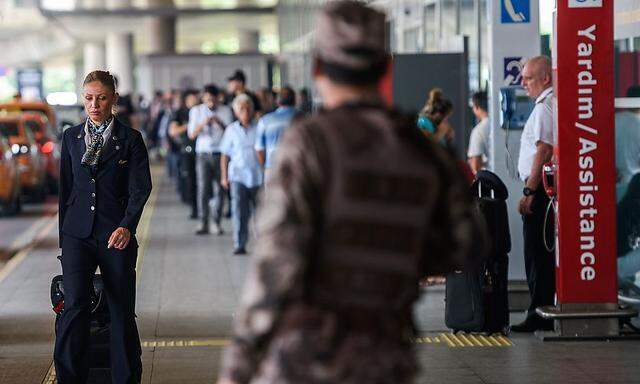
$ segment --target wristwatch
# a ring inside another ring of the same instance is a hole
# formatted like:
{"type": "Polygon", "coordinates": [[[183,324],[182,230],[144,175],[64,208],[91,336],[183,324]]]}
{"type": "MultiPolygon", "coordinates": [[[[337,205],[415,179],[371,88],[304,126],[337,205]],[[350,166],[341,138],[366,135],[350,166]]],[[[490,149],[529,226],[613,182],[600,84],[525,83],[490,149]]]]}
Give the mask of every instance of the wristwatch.
{"type": "Polygon", "coordinates": [[[526,196],[530,196],[534,194],[534,190],[528,187],[524,187],[523,190],[523,195],[526,196]]]}

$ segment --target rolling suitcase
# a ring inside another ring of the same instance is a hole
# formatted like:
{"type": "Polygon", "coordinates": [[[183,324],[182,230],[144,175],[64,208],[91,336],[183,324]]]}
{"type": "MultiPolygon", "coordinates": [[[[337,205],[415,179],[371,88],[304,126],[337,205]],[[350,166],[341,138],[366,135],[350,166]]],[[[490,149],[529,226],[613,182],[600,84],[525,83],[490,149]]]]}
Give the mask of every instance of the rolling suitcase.
{"type": "MultiPolygon", "coordinates": [[[[108,369],[110,366],[109,341],[110,337],[110,317],[106,295],[104,292],[104,283],[100,274],[95,274],[93,280],[92,288],[90,292],[91,302],[91,315],[90,336],[91,344],[90,367],[93,369],[108,369]]],[[[57,334],[58,322],[61,315],[64,311],[64,283],[62,275],[57,275],[52,279],[51,286],[51,302],[53,310],[56,314],[55,327],[57,334]]]]}
{"type": "Polygon", "coordinates": [[[456,271],[447,275],[445,295],[445,325],[454,331],[493,333],[499,332],[508,333],[509,322],[508,291],[508,253],[511,248],[511,243],[506,202],[508,195],[506,187],[496,175],[488,171],[480,171],[476,176],[472,189],[478,209],[485,221],[490,239],[490,251],[487,257],[477,266],[466,268],[460,271],[456,271]]]}

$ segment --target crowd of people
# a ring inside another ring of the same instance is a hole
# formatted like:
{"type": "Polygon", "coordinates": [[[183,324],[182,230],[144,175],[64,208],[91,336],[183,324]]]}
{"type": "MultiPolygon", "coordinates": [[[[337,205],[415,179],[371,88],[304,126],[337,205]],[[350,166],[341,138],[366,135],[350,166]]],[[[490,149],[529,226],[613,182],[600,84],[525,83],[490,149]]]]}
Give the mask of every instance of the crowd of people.
{"type": "MultiPolygon", "coordinates": [[[[387,71],[390,58],[385,49],[385,15],[361,2],[346,0],[327,3],[318,16],[313,52],[313,81],[323,103],[321,112],[313,114],[308,91],[284,86],[277,90],[249,91],[245,74],[239,69],[229,76],[225,89],[209,83],[204,89],[160,92],[136,116],[130,99],[118,97],[112,74],[95,70],[85,78],[83,101],[89,118],[63,136],[60,205],[60,239],[65,287],[65,311],[60,318],[55,351],[56,371],[60,382],[83,382],[88,371],[89,299],[87,286],[97,264],[104,275],[112,322],[112,371],[116,382],[140,382],[142,365],[135,316],[135,286],[136,228],[151,188],[149,161],[141,133],[126,126],[138,125],[151,151],[165,159],[168,172],[193,219],[201,222],[194,235],[223,234],[222,218],[232,217],[234,255],[246,254],[251,219],[259,198],[263,199],[258,242],[234,324],[233,339],[224,352],[219,384],[258,382],[411,383],[418,369],[410,338],[415,331],[412,315],[420,280],[462,269],[481,259],[491,240],[468,191],[474,176],[490,162],[487,96],[483,91],[472,95],[471,106],[478,123],[471,132],[467,163],[452,156],[455,130],[449,121],[455,106],[439,88],[431,90],[417,118],[408,118],[384,104],[377,85],[387,71]],[[116,105],[119,119],[111,114],[116,105]],[[129,178],[119,176],[125,169],[129,178]]],[[[525,265],[531,300],[525,321],[510,328],[521,333],[552,329],[553,324],[537,315],[535,308],[553,304],[555,288],[554,259],[543,234],[554,233],[554,219],[547,220],[548,199],[542,186],[542,165],[552,159],[555,138],[553,132],[553,92],[551,62],[547,56],[531,57],[522,71],[522,86],[535,105],[521,136],[518,172],[524,188],[517,208],[523,219],[525,265]]],[[[628,185],[625,207],[636,208],[638,192],[637,164],[620,164],[617,173],[628,185]]],[[[626,224],[635,243],[619,238],[628,253],[637,251],[638,227],[631,218],[626,224]]],[[[633,124],[634,114],[616,116],[633,124]]],[[[628,263],[637,262],[637,252],[629,255],[628,263]]]]}
{"type": "Polygon", "coordinates": [[[260,188],[269,181],[269,172],[281,134],[296,116],[311,114],[311,103],[308,90],[302,88],[297,94],[291,87],[283,86],[276,92],[266,88],[254,92],[246,88],[246,77],[243,71],[237,69],[229,78],[224,90],[213,83],[205,85],[202,90],[190,89],[179,91],[157,92],[149,105],[141,104],[137,122],[144,133],[151,153],[165,159],[169,177],[174,181],[181,200],[189,206],[191,219],[200,220],[200,225],[194,233],[200,235],[215,234],[220,235],[224,233],[221,221],[223,217],[231,217],[233,222],[234,254],[246,254],[249,221],[255,209],[260,188]]]}
{"type": "MultiPolygon", "coordinates": [[[[229,77],[225,89],[209,83],[200,89],[157,91],[150,104],[140,99],[137,113],[133,113],[133,107],[128,99],[121,103],[118,116],[137,126],[144,133],[151,155],[165,160],[168,175],[175,183],[178,194],[190,210],[189,218],[201,221],[194,234],[201,235],[213,234],[222,235],[224,231],[221,222],[224,217],[233,219],[234,254],[246,254],[249,220],[255,210],[260,189],[268,187],[277,147],[283,132],[297,118],[312,115],[312,104],[309,91],[304,87],[296,93],[291,87],[285,86],[275,91],[265,88],[255,92],[246,88],[246,77],[242,70],[237,70],[229,77]]],[[[429,92],[426,102],[417,119],[417,127],[430,139],[453,151],[454,127],[447,121],[453,112],[453,104],[439,88],[429,92]]],[[[461,169],[471,179],[476,172],[487,166],[489,153],[487,98],[486,92],[477,92],[472,95],[472,109],[479,123],[472,132],[469,151],[469,166],[462,165],[461,169]]]]}

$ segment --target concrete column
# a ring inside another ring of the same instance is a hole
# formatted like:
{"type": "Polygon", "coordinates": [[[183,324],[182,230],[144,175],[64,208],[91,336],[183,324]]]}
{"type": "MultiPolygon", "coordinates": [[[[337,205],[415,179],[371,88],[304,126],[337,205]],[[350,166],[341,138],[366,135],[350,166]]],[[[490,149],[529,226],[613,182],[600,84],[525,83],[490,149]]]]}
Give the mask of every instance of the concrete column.
{"type": "Polygon", "coordinates": [[[103,43],[97,42],[86,42],[83,47],[83,75],[85,76],[90,72],[97,69],[105,69],[105,47],[103,43]]]}
{"type": "Polygon", "coordinates": [[[133,76],[133,36],[129,33],[108,33],[106,39],[106,59],[107,69],[118,78],[118,92],[123,95],[132,93],[134,91],[133,76]]]}
{"type": "Polygon", "coordinates": [[[239,53],[254,53],[259,52],[259,47],[260,33],[258,30],[248,29],[240,29],[238,33],[239,37],[239,53]]]}
{"type": "MultiPolygon", "coordinates": [[[[147,25],[148,53],[152,54],[165,53],[174,53],[176,44],[176,17],[166,16],[164,17],[154,17],[147,21],[147,25]]],[[[175,8],[174,0],[146,0],[145,6],[151,9],[156,8],[175,8]]]]}
{"type": "MultiPolygon", "coordinates": [[[[106,38],[106,63],[107,69],[118,79],[118,92],[123,95],[130,94],[134,92],[133,75],[133,35],[130,33],[109,32],[106,38]]],[[[106,9],[112,9],[127,8],[131,6],[131,0],[106,0],[106,9]]]]}
{"type": "Polygon", "coordinates": [[[175,53],[176,37],[176,21],[175,17],[154,17],[148,21],[148,29],[149,53],[155,54],[156,53],[175,53]]]}

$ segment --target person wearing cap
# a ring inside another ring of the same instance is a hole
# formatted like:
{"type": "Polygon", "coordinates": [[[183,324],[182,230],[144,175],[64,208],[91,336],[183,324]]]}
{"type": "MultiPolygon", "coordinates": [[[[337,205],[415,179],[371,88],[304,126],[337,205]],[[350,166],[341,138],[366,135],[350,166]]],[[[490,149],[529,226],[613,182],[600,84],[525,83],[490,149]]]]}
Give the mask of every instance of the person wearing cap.
{"type": "Polygon", "coordinates": [[[412,383],[417,370],[412,343],[413,332],[412,309],[419,295],[418,282],[425,275],[452,272],[474,250],[483,249],[482,228],[472,208],[467,184],[450,155],[441,147],[425,138],[415,127],[415,121],[386,108],[376,86],[385,73],[389,58],[385,50],[385,15],[357,1],[334,1],[327,4],[320,13],[315,34],[313,77],[325,110],[311,118],[298,120],[284,133],[273,168],[273,177],[259,215],[258,248],[252,261],[238,312],[234,319],[234,334],[231,343],[224,352],[219,384],[243,383],[412,383]]]}
{"type": "Polygon", "coordinates": [[[197,188],[199,211],[202,224],[195,234],[200,235],[209,234],[210,214],[209,201],[213,198],[215,205],[213,217],[213,232],[219,235],[224,233],[220,225],[221,221],[225,193],[220,183],[220,152],[219,145],[224,133],[225,128],[233,121],[233,116],[230,108],[220,104],[218,99],[219,89],[213,84],[204,86],[203,103],[195,106],[190,109],[187,130],[189,139],[195,140],[197,188]]]}
{"type": "Polygon", "coordinates": [[[254,107],[254,112],[259,115],[263,114],[262,113],[262,106],[257,96],[246,88],[246,75],[242,70],[238,69],[231,76],[227,78],[228,82],[227,87],[227,92],[229,93],[230,101],[231,101],[241,94],[247,94],[251,99],[253,103],[254,107]]]}

